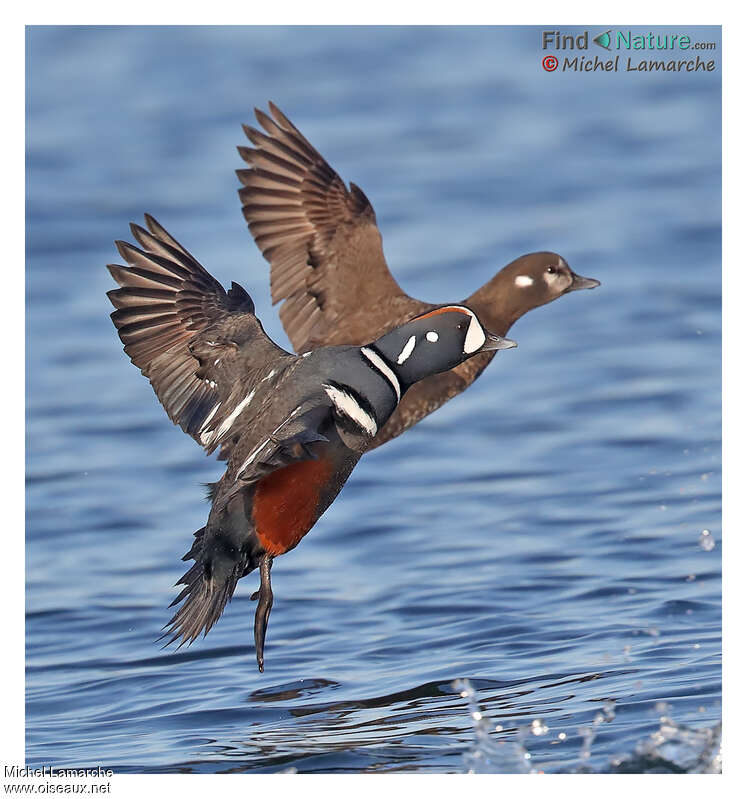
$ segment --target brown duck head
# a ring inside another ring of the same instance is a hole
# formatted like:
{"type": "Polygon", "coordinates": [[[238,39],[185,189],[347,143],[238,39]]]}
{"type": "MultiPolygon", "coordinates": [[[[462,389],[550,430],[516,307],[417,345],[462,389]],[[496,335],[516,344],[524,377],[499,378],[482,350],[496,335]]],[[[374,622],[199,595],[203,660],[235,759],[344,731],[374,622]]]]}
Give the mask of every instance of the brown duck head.
{"type": "Polygon", "coordinates": [[[535,252],[520,257],[507,265],[465,302],[473,308],[492,330],[501,335],[505,334],[515,321],[530,310],[550,302],[567,293],[582,289],[591,289],[600,285],[599,280],[580,276],[573,271],[562,256],[552,252],[535,252]]]}

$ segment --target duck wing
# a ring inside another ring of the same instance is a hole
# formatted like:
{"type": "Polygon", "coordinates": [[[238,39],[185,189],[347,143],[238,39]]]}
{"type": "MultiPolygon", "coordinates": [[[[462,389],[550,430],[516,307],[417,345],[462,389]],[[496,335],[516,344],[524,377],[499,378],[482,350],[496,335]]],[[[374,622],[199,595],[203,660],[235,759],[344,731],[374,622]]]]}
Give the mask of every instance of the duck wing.
{"type": "Polygon", "coordinates": [[[388,309],[415,302],[405,294],[389,271],[382,248],[382,239],[371,204],[361,189],[353,183],[347,188],[337,173],[278,108],[270,102],[269,115],[255,108],[256,118],[265,132],[244,125],[244,132],[255,147],[238,147],[239,152],[250,168],[236,171],[243,186],[239,191],[245,217],[257,245],[271,266],[270,277],[273,304],[281,301],[280,318],[295,350],[299,352],[321,345],[335,343],[364,343],[377,337],[389,314],[388,309]],[[384,310],[360,322],[354,336],[361,341],[341,341],[334,334],[347,317],[362,307],[384,310]]]}
{"type": "Polygon", "coordinates": [[[115,242],[127,266],[109,265],[109,270],[120,287],[107,293],[115,309],[111,316],[130,359],[148,379],[170,419],[210,452],[223,441],[217,432],[228,417],[233,421],[243,408],[236,409],[245,399],[243,387],[258,384],[271,373],[277,373],[298,359],[276,345],[268,338],[254,312],[254,304],[244,289],[234,282],[228,292],[151,216],[145,215],[147,230],[134,224],[130,227],[139,247],[123,241],[115,242]]]}

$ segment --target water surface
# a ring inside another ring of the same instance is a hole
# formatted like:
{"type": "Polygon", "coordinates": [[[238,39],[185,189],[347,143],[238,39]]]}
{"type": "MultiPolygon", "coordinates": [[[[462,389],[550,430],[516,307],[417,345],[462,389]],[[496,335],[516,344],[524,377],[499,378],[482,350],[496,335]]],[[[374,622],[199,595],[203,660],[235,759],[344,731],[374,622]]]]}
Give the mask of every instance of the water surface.
{"type": "MultiPolygon", "coordinates": [[[[523,744],[548,771],[577,770],[586,728],[606,706],[615,712],[597,725],[585,768],[603,771],[661,727],[662,701],[675,722],[706,730],[720,720],[721,537],[720,404],[720,74],[546,74],[541,70],[538,29],[448,29],[34,28],[28,33],[27,360],[27,762],[31,766],[111,767],[118,771],[461,771],[476,739],[468,704],[451,683],[468,677],[483,713],[505,728],[492,737],[514,743],[521,727],[539,719],[549,730],[523,744]],[[111,241],[128,236],[127,223],[151,211],[225,284],[235,278],[251,292],[269,335],[288,345],[269,298],[267,266],[248,236],[236,193],[240,124],[267,98],[277,102],[346,179],[361,185],[374,204],[391,268],[408,293],[436,302],[462,299],[518,254],[546,248],[562,253],[577,272],[601,279],[602,289],[570,295],[521,319],[511,331],[520,348],[501,354],[474,387],[401,438],[364,458],[340,497],[301,546],[276,563],[265,675],[256,671],[252,642],[254,577],[242,582],[231,606],[207,638],[179,652],[155,645],[192,535],[208,514],[200,483],[217,479],[222,468],[168,421],[146,381],[129,363],[109,319],[107,263],[119,260],[111,241]]],[[[720,43],[718,28],[692,35],[720,43]]]]}

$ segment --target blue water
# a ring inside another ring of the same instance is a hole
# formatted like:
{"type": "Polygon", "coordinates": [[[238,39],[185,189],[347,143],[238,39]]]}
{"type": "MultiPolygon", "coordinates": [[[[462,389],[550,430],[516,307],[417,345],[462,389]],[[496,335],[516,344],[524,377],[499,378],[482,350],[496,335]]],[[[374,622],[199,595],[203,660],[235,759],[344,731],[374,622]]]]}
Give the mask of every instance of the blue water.
{"type": "Polygon", "coordinates": [[[460,771],[475,738],[469,708],[451,681],[468,677],[483,711],[505,728],[492,737],[510,742],[518,726],[540,719],[550,731],[531,740],[532,755],[557,772],[577,768],[586,726],[612,701],[615,715],[598,726],[585,767],[602,771],[659,728],[663,701],[675,722],[706,730],[721,719],[721,511],[720,30],[690,30],[694,40],[717,42],[714,73],[544,73],[539,29],[33,28],[28,33],[26,754],[30,766],[107,766],[119,771],[460,771]],[[128,223],[151,211],[224,283],[236,278],[250,291],[269,334],[288,345],[269,298],[268,269],[247,232],[236,193],[240,123],[269,98],[278,103],[345,178],[362,186],[374,204],[391,268],[407,292],[431,301],[459,301],[521,252],[558,250],[578,273],[602,280],[602,288],[570,295],[521,319],[511,331],[520,348],[502,354],[472,388],[398,440],[364,458],[334,505],[297,549],[276,563],[266,674],[258,675],[251,641],[253,577],[244,581],[223,618],[206,639],[178,652],[154,644],[184,565],[179,560],[208,513],[200,483],[216,479],[223,469],[169,422],[146,381],[127,361],[109,318],[107,263],[119,260],[111,241],[129,236],[128,223]]]}

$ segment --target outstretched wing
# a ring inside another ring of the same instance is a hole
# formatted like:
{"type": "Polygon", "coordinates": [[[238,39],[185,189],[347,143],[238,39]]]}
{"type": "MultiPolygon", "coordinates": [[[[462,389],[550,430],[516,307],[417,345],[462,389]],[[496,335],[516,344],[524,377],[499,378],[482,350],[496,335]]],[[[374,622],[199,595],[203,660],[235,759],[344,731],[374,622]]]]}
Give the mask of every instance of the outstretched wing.
{"type": "Polygon", "coordinates": [[[211,452],[218,442],[201,434],[209,424],[234,410],[227,406],[240,375],[246,376],[246,360],[254,361],[258,374],[273,359],[294,359],[268,339],[255,315],[253,302],[243,288],[234,283],[228,292],[174,239],[150,215],[145,216],[148,230],[133,224],[131,230],[140,247],[121,241],[115,242],[128,267],[110,264],[108,268],[120,287],[107,293],[116,310],[111,316],[131,360],[149,380],[171,420],[211,452]]]}
{"type": "MultiPolygon", "coordinates": [[[[255,108],[256,117],[265,132],[246,126],[243,130],[255,147],[238,147],[239,153],[251,168],[236,171],[243,187],[239,192],[244,214],[256,243],[271,266],[271,287],[273,304],[283,300],[279,315],[296,352],[333,341],[332,336],[341,319],[363,305],[373,307],[408,298],[392,276],[387,266],[373,208],[361,189],[351,182],[349,191],[339,176],[316,150],[274,104],[269,103],[271,117],[255,108]]],[[[362,336],[365,341],[375,338],[379,330],[373,329],[370,337],[362,336]]]]}

